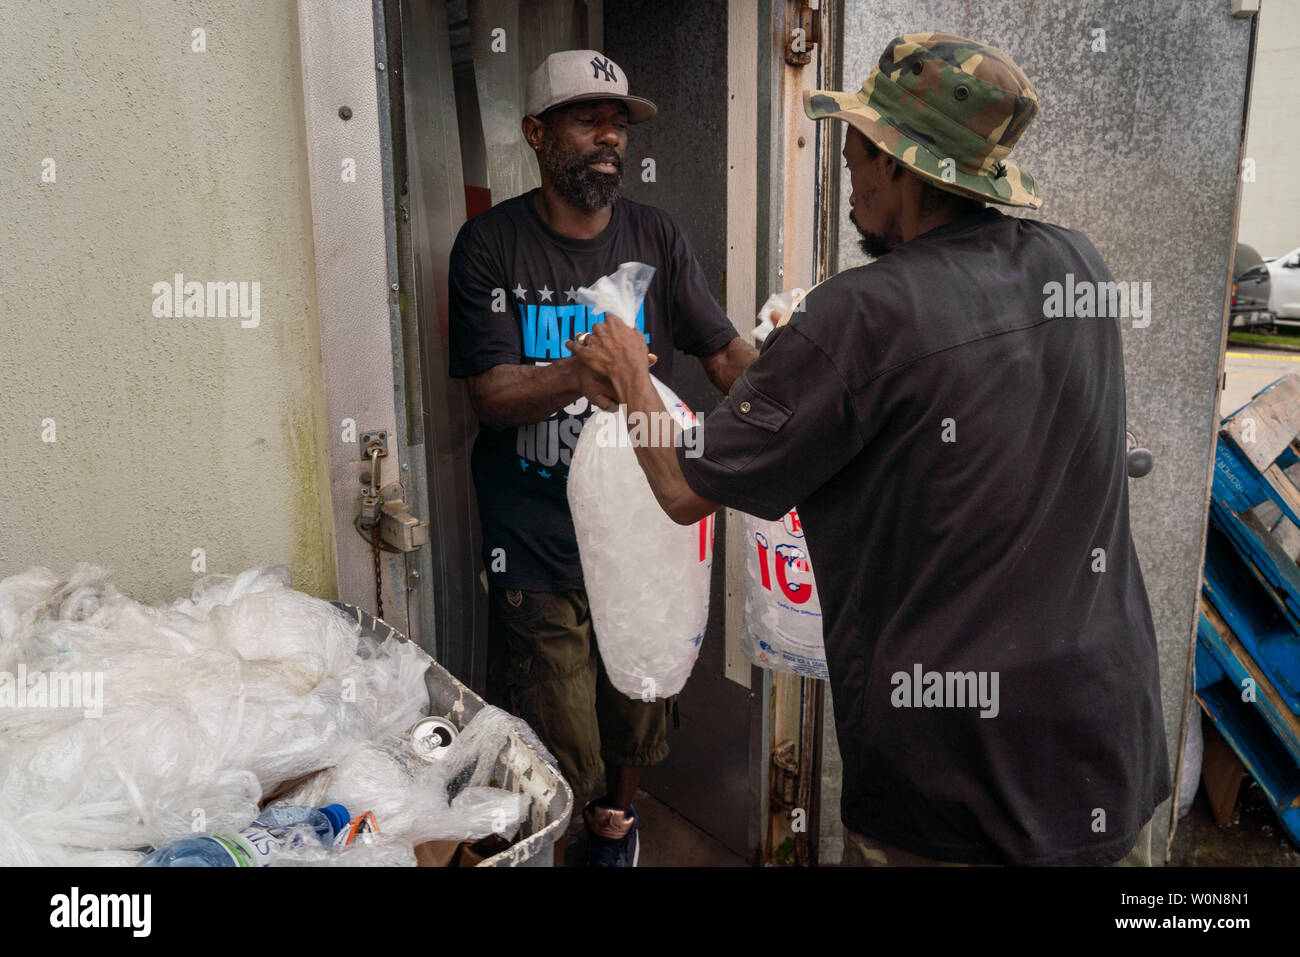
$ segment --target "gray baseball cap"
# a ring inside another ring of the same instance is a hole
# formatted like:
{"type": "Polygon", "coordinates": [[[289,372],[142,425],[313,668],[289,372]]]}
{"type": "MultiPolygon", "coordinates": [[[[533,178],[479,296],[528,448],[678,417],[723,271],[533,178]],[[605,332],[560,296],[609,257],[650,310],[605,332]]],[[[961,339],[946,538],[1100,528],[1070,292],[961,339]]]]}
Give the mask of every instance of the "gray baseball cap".
{"type": "Polygon", "coordinates": [[[640,123],[652,118],[657,112],[656,105],[647,99],[628,95],[627,77],[613,61],[594,50],[570,50],[551,54],[529,77],[525,105],[526,115],[537,116],[555,107],[588,100],[616,99],[626,102],[630,123],[640,123]]]}

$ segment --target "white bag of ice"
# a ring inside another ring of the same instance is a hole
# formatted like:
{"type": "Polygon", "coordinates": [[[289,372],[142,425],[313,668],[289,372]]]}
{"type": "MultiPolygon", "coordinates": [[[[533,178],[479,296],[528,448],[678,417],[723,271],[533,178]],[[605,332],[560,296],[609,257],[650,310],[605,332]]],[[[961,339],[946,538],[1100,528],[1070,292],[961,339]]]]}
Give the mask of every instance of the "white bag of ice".
{"type": "Polygon", "coordinates": [[[767,521],[748,514],[743,515],[746,552],[744,640],[742,647],[748,660],[757,666],[815,678],[828,679],[819,597],[797,509],[791,509],[780,521],[767,521]]]}
{"type": "MultiPolygon", "coordinates": [[[[630,437],[624,409],[615,414],[597,410],[585,424],[572,457],[567,490],[599,652],[613,686],[629,697],[649,701],[679,693],[694,664],[707,622],[714,516],[689,526],[679,526],[662,512],[636,459],[633,442],[673,444],[673,421],[685,431],[698,424],[693,413],[667,386],[652,377],[668,415],[632,423],[635,433],[630,437]]],[[[655,270],[644,263],[630,262],[577,293],[578,300],[594,313],[616,316],[633,326],[655,270]]]]}
{"type": "MultiPolygon", "coordinates": [[[[626,696],[648,701],[677,694],[685,684],[698,653],[707,621],[714,521],[712,514],[689,527],[676,524],[662,511],[638,463],[632,440],[672,441],[671,423],[665,420],[648,424],[630,439],[624,409],[616,414],[598,411],[584,425],[571,462],[567,490],[599,652],[612,684],[626,696]]],[[[694,414],[667,387],[652,377],[670,417],[686,430],[696,425],[694,414]]]]}

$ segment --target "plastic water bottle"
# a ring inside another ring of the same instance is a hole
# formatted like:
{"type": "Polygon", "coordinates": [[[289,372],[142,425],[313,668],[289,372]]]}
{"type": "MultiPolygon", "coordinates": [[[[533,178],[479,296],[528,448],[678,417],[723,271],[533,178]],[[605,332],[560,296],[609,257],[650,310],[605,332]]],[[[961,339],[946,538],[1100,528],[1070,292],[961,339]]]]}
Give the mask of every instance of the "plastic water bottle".
{"type": "Polygon", "coordinates": [[[138,866],[163,867],[245,867],[268,866],[279,851],[304,845],[311,836],[328,846],[351,819],[347,808],[336,803],[319,809],[297,806],[280,806],[267,808],[255,821],[235,834],[205,835],[178,841],[157,850],[141,861],[138,866]]]}

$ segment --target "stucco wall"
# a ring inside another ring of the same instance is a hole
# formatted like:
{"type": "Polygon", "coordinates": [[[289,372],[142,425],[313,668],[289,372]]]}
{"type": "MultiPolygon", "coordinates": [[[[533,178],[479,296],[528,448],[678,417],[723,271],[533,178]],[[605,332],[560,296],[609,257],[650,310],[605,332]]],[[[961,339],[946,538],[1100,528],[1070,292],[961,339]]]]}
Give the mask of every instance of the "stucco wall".
{"type": "Polygon", "coordinates": [[[194,549],[205,549],[207,571],[232,572],[266,562],[287,562],[300,589],[332,596],[335,578],[325,463],[320,368],[296,7],[292,0],[136,0],[130,4],[7,0],[0,7],[0,84],[8,93],[0,157],[0,204],[5,216],[5,250],[0,259],[0,434],[6,439],[0,467],[0,578],[37,563],[66,571],[79,559],[115,568],[120,588],[143,600],[159,600],[189,592],[194,549]],[[237,317],[156,317],[154,285],[181,273],[188,280],[258,283],[259,324],[237,317]],[[195,29],[206,31],[206,53],[191,50],[195,29]],[[45,158],[54,159],[56,182],[42,182],[45,158]]]}

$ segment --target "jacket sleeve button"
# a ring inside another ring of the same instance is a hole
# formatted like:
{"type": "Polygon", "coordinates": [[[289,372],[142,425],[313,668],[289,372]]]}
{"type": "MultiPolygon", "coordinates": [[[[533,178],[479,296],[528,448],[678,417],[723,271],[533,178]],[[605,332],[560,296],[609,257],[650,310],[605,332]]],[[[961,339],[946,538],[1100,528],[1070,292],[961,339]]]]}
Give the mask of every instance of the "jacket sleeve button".
{"type": "Polygon", "coordinates": [[[742,413],[747,413],[750,411],[751,407],[750,403],[747,401],[741,401],[739,408],[742,413]]]}

